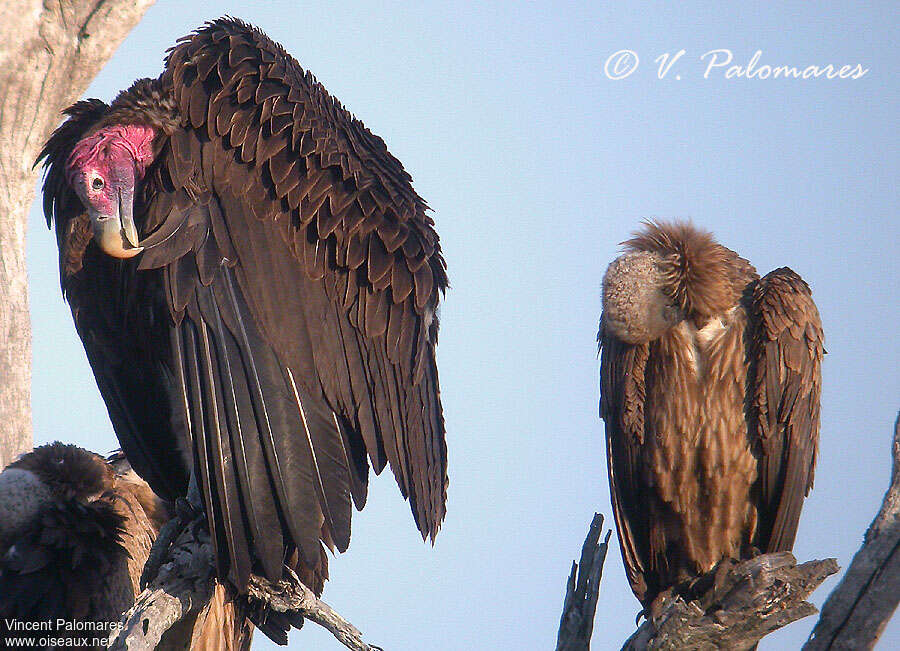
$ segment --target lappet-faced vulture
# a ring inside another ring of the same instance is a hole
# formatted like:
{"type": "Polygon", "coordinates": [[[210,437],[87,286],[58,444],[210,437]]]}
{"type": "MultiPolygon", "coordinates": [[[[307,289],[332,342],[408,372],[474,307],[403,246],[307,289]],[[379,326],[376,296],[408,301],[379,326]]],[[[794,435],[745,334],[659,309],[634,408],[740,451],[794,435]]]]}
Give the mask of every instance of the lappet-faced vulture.
{"type": "MultiPolygon", "coordinates": [[[[122,454],[118,454],[108,461],[84,449],[58,442],[37,448],[9,465],[0,475],[0,647],[68,648],[105,649],[107,636],[117,628],[121,615],[131,607],[140,591],[139,580],[145,562],[162,523],[168,519],[171,507],[151,492],[147,484],[134,473],[122,454]]],[[[172,631],[162,638],[163,647],[190,639],[192,649],[215,651],[248,650],[253,629],[242,612],[243,604],[227,600],[220,584],[209,604],[189,622],[187,631],[172,631]]]]}
{"type": "Polygon", "coordinates": [[[688,586],[726,559],[743,559],[758,554],[792,549],[802,505],[812,485],[818,439],[823,331],[808,285],[792,270],[782,267],[761,278],[747,261],[688,223],[649,223],[625,245],[625,252],[610,265],[603,282],[603,311],[598,339],[601,353],[601,415],[605,422],[612,503],[626,572],[635,595],[647,609],[664,590],[688,586]]]}
{"type": "Polygon", "coordinates": [[[160,78],[139,80],[108,105],[96,99],[75,103],[45,147],[44,209],[56,226],[63,288],[121,445],[137,472],[167,500],[188,494],[205,512],[215,551],[218,576],[243,593],[251,572],[278,581],[287,562],[318,593],[328,572],[324,546],[344,552],[349,544],[352,505],[364,507],[370,463],[377,474],[389,463],[423,537],[435,537],[445,513],[447,453],[435,358],[438,300],[448,282],[434,224],[402,165],[375,136],[278,45],[256,29],[234,19],[218,19],[181,40],[170,51],[160,78]]]}

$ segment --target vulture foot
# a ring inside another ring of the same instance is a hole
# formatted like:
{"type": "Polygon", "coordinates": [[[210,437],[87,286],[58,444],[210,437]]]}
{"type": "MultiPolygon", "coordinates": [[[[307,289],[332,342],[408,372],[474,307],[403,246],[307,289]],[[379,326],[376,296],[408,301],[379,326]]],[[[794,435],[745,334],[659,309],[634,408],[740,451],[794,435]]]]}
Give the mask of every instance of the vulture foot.
{"type": "Polygon", "coordinates": [[[162,526],[157,537],[152,546],[142,572],[140,580],[141,591],[145,589],[158,575],[160,568],[167,558],[169,551],[178,535],[189,526],[193,527],[195,533],[198,526],[205,526],[206,522],[205,513],[193,506],[189,500],[179,497],[175,503],[175,516],[162,526]]]}

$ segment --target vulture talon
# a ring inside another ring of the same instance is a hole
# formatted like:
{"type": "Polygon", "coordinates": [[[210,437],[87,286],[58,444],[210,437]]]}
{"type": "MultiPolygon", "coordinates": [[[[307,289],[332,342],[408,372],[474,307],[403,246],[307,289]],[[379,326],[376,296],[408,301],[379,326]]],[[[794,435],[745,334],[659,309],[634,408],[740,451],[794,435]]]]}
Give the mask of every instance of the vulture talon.
{"type": "Polygon", "coordinates": [[[170,557],[170,551],[180,534],[188,528],[191,529],[192,537],[197,540],[201,540],[200,530],[207,535],[205,530],[206,518],[205,513],[194,506],[186,499],[180,497],[176,499],[174,508],[175,514],[160,530],[158,537],[153,544],[141,575],[140,586],[143,591],[157,576],[162,566],[170,557]]]}
{"type": "Polygon", "coordinates": [[[192,522],[198,518],[198,510],[193,506],[189,500],[183,497],[177,497],[175,503],[175,510],[178,518],[185,524],[192,522]]]}
{"type": "Polygon", "coordinates": [[[183,527],[181,516],[177,514],[162,526],[157,537],[152,546],[140,578],[140,587],[143,591],[156,577],[163,563],[168,556],[168,552],[174,541],[183,527]]]}
{"type": "Polygon", "coordinates": [[[649,620],[649,613],[647,608],[643,608],[636,614],[634,622],[636,628],[638,627],[642,618],[649,620]]]}

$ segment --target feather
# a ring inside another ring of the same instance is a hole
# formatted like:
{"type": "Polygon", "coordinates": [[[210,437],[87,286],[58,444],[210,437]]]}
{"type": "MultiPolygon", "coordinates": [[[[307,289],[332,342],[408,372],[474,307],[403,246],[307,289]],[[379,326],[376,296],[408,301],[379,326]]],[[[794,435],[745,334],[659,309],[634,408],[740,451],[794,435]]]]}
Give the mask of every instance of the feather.
{"type": "Polygon", "coordinates": [[[134,206],[150,247],[135,262],[109,264],[91,247],[67,268],[78,269],[65,283],[74,314],[89,311],[78,327],[118,434],[139,461],[134,466],[172,496],[185,495],[190,466],[203,501],[219,573],[241,594],[251,570],[278,581],[285,558],[320,588],[328,567],[322,544],[345,550],[350,540],[351,503],[365,504],[369,461],[378,473],[389,463],[423,535],[434,535],[443,517],[446,481],[444,427],[433,360],[437,329],[431,320],[447,279],[433,224],[402,166],[372,134],[275,43],[239,21],[220,18],[178,42],[169,54],[161,78],[136,85],[111,104],[79,104],[45,149],[52,170],[45,183],[45,210],[57,220],[58,241],[72,240],[71,256],[78,257],[69,225],[83,210],[60,170],[75,143],[98,122],[136,121],[155,128],[157,158],[140,184],[146,203],[134,206]],[[143,309],[147,320],[120,338],[115,327],[125,309],[143,309]],[[127,344],[147,350],[138,358],[127,344]]]}
{"type": "Polygon", "coordinates": [[[388,254],[379,238],[375,237],[369,237],[368,270],[368,280],[374,283],[382,278],[390,271],[392,263],[392,256],[388,254]]]}
{"type": "Polygon", "coordinates": [[[601,358],[601,415],[605,422],[612,503],[625,567],[633,592],[647,609],[660,593],[713,570],[724,558],[742,559],[755,548],[767,553],[791,549],[803,500],[810,486],[818,434],[819,364],[823,355],[821,325],[807,286],[790,270],[780,269],[760,280],[749,263],[688,224],[650,224],[634,239],[626,243],[627,252],[612,264],[604,282],[604,308],[598,336],[601,358]],[[648,319],[658,311],[675,318],[648,319]]]}
{"type": "Polygon", "coordinates": [[[793,545],[803,500],[812,486],[818,439],[821,386],[821,362],[824,355],[824,339],[820,318],[808,286],[798,275],[788,268],[780,268],[768,274],[753,286],[748,332],[750,341],[750,373],[755,385],[750,415],[751,436],[759,440],[764,452],[760,472],[762,491],[757,546],[767,551],[790,550],[793,545]]]}

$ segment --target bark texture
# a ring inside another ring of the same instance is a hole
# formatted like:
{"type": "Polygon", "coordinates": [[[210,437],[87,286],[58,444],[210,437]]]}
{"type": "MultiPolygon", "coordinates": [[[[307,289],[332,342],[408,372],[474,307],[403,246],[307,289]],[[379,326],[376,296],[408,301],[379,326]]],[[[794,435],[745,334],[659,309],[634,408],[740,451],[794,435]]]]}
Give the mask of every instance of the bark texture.
{"type": "Polygon", "coordinates": [[[612,530],[608,530],[602,544],[600,538],[604,519],[601,514],[595,513],[582,549],[580,563],[573,562],[569,578],[558,635],[556,651],[588,651],[590,645],[602,571],[612,530]]]}
{"type": "Polygon", "coordinates": [[[31,343],[25,258],[25,236],[29,209],[33,201],[38,172],[31,167],[42,145],[61,118],[60,111],[78,98],[132,28],[137,24],[154,0],[14,0],[0,3],[0,424],[0,469],[20,453],[33,447],[30,405],[31,343]]]}
{"type": "MultiPolygon", "coordinates": [[[[123,615],[123,629],[111,631],[107,648],[122,651],[150,651],[157,648],[190,648],[193,644],[191,633],[199,628],[194,623],[198,615],[202,617],[216,591],[221,589],[214,576],[214,557],[209,536],[203,526],[190,525],[180,530],[154,576],[147,576],[147,567],[143,578],[150,581],[131,609],[123,615]]],[[[361,633],[304,585],[290,569],[286,568],[287,579],[274,583],[252,574],[250,578],[248,597],[251,609],[260,615],[258,625],[268,618],[289,622],[286,628],[302,626],[304,618],[328,629],[346,647],[354,651],[377,651],[381,648],[364,642],[361,633]]],[[[281,643],[287,643],[286,636],[281,643]]]]}
{"type": "Polygon", "coordinates": [[[741,651],[753,649],[762,637],[797,620],[816,613],[816,608],[805,600],[826,578],[840,570],[835,559],[815,560],[798,565],[791,552],[774,552],[735,564],[699,599],[688,602],[679,597],[668,600],[659,610],[659,614],[644,622],[623,647],[623,651],[676,651],[680,649],[730,649],[741,651]]]}
{"type": "Polygon", "coordinates": [[[893,441],[893,462],[892,479],[879,513],[866,533],[863,546],[855,555],[841,582],[831,593],[823,606],[820,618],[803,651],[823,651],[827,649],[870,649],[875,645],[900,601],[900,414],[898,414],[893,441]]]}

